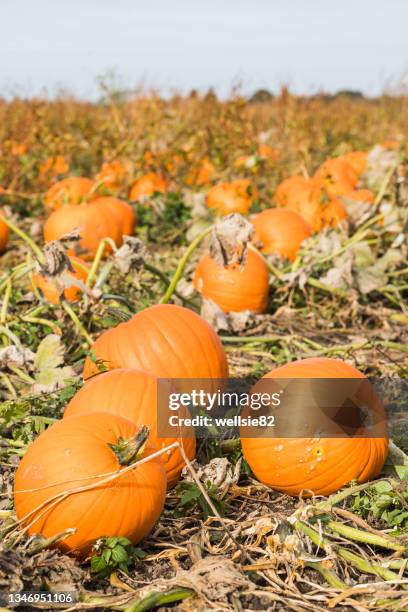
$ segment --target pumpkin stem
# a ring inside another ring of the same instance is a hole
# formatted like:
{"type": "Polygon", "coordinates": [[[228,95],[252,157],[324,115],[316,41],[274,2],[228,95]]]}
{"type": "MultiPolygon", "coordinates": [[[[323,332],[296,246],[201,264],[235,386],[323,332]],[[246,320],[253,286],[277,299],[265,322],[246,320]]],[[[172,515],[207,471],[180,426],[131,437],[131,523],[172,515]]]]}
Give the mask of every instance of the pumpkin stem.
{"type": "Polygon", "coordinates": [[[108,444],[118,458],[120,465],[130,465],[139,459],[143,453],[147,439],[150,433],[150,429],[146,426],[142,426],[134,438],[125,441],[123,438],[119,438],[117,444],[108,444]]]}

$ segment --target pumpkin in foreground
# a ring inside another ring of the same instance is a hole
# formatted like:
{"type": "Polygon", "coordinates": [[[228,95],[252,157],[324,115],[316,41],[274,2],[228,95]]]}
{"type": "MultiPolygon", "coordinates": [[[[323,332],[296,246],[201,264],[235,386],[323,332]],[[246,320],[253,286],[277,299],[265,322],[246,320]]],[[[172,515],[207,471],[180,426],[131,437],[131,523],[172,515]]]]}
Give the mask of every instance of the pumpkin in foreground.
{"type": "Polygon", "coordinates": [[[153,452],[151,448],[144,449],[135,457],[131,456],[132,442],[137,438],[138,428],[127,419],[111,414],[99,413],[71,417],[57,422],[44,432],[34,441],[21,461],[16,474],[14,486],[14,501],[16,514],[23,527],[28,527],[29,535],[40,534],[46,538],[54,536],[70,528],[75,528],[76,532],[59,541],[57,545],[62,551],[81,557],[90,553],[96,540],[105,536],[124,536],[136,544],[148,534],[161,514],[165,498],[166,480],[163,464],[160,457],[154,458],[123,473],[116,475],[125,465],[129,465],[153,452]],[[128,446],[122,441],[129,441],[128,446]]]}
{"type": "Polygon", "coordinates": [[[72,255],[69,258],[74,271],[67,270],[64,272],[65,278],[48,276],[42,272],[38,272],[33,275],[33,283],[41,292],[45,300],[52,304],[59,304],[62,295],[69,302],[73,302],[79,299],[82,293],[81,282],[82,286],[86,282],[88,274],[88,267],[85,261],[72,255]]]}
{"type": "MultiPolygon", "coordinates": [[[[99,372],[98,362],[102,362],[105,369],[126,368],[143,370],[162,378],[191,379],[213,379],[226,378],[228,374],[227,358],[223,347],[215,331],[201,316],[186,308],[169,304],[153,305],[139,312],[128,321],[120,324],[116,327],[105,332],[97,338],[91,350],[92,358],[86,357],[83,375],[86,379],[99,372]]],[[[208,386],[213,387],[213,382],[208,386]]]]}
{"type": "MultiPolygon", "coordinates": [[[[96,376],[87,382],[75,395],[68,404],[64,414],[64,418],[82,414],[93,414],[101,411],[125,417],[140,427],[145,424],[150,430],[148,442],[152,447],[159,449],[169,445],[177,440],[182,444],[185,452],[189,459],[193,459],[195,455],[196,443],[194,431],[191,427],[183,427],[178,438],[159,438],[157,434],[158,402],[158,380],[156,376],[141,371],[128,369],[117,369],[96,376]]],[[[177,483],[185,463],[178,449],[172,449],[163,454],[162,458],[166,472],[169,488],[177,483]]],[[[188,409],[183,406],[178,413],[181,418],[189,417],[188,409]]],[[[160,417],[167,420],[171,414],[168,409],[167,414],[163,412],[160,417]]]]}
{"type": "MultiPolygon", "coordinates": [[[[291,495],[298,495],[304,490],[306,494],[329,495],[353,480],[363,483],[378,475],[384,463],[388,449],[388,441],[384,425],[384,437],[336,438],[289,438],[263,437],[241,438],[243,454],[256,477],[262,482],[272,488],[291,495]]],[[[349,378],[364,379],[364,375],[352,366],[340,360],[325,358],[309,358],[284,365],[272,371],[257,383],[270,379],[324,378],[343,379],[349,378]]],[[[367,407],[385,420],[384,408],[372,385],[364,389],[367,407]]],[[[242,437],[245,431],[241,430],[242,437]]]]}
{"type": "Polygon", "coordinates": [[[262,243],[261,251],[266,254],[277,255],[282,259],[294,260],[303,241],[311,235],[312,231],[308,223],[298,213],[282,208],[266,209],[255,216],[251,221],[255,228],[254,242],[259,241],[262,243]]]}
{"type": "Polygon", "coordinates": [[[204,297],[213,301],[225,312],[240,312],[248,310],[257,313],[265,312],[268,302],[269,276],[268,268],[262,258],[255,252],[248,250],[246,262],[241,265],[237,263],[226,266],[219,265],[208,253],[204,254],[195,271],[193,281],[194,286],[204,297]]]}

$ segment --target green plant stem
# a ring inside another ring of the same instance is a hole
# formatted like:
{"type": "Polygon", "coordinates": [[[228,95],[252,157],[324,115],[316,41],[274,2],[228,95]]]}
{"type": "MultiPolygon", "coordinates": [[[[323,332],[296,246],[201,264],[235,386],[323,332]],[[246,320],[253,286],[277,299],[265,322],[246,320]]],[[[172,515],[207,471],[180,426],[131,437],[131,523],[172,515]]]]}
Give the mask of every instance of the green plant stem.
{"type": "Polygon", "coordinates": [[[210,226],[195,238],[191,243],[180,260],[178,264],[177,268],[169,285],[164,295],[161,299],[159,303],[161,304],[165,304],[169,301],[175,290],[178,282],[182,274],[186,264],[189,258],[202,241],[212,230],[214,226],[210,226]]]}
{"type": "Polygon", "coordinates": [[[35,379],[31,377],[16,366],[10,363],[9,362],[8,367],[12,372],[13,372],[23,381],[31,385],[36,383],[35,379]]]}
{"type": "Polygon", "coordinates": [[[279,279],[281,279],[283,275],[283,272],[278,269],[258,248],[253,245],[254,244],[249,243],[248,248],[252,251],[258,254],[263,260],[271,273],[279,279]]]}
{"type": "Polygon", "coordinates": [[[308,525],[300,521],[296,521],[294,527],[299,531],[308,536],[313,543],[327,552],[335,550],[339,557],[348,562],[355,567],[361,572],[379,576],[385,580],[399,580],[399,575],[392,571],[375,564],[370,563],[362,557],[352,552],[347,549],[333,544],[331,540],[322,536],[308,525]]]}
{"type": "Polygon", "coordinates": [[[175,602],[183,600],[194,595],[194,591],[186,588],[177,588],[166,592],[153,592],[149,594],[141,600],[129,605],[125,608],[125,612],[143,612],[175,602]]]}
{"type": "Polygon", "coordinates": [[[327,583],[332,587],[339,590],[345,590],[349,588],[349,587],[345,582],[340,579],[336,573],[324,567],[323,563],[309,561],[305,563],[305,566],[318,571],[327,583]]]}
{"type": "MultiPolygon", "coordinates": [[[[170,282],[167,276],[160,270],[151,264],[144,262],[144,268],[148,271],[157,276],[158,276],[165,286],[168,287],[170,282]]],[[[176,290],[174,290],[174,295],[176,295],[180,300],[193,306],[196,306],[193,301],[183,296],[176,290]]]]}
{"type": "Polygon", "coordinates": [[[108,238],[103,238],[98,246],[98,248],[91,266],[89,270],[86,282],[86,286],[90,287],[96,276],[96,273],[104,253],[106,245],[109,244],[114,252],[118,249],[112,239],[108,238]]]}
{"type": "Polygon", "coordinates": [[[11,279],[9,278],[6,285],[6,290],[4,296],[0,314],[0,324],[4,325],[6,321],[8,309],[9,304],[11,295],[12,285],[11,279]]]}
{"type": "Polygon", "coordinates": [[[62,301],[62,307],[71,319],[77,328],[80,333],[84,338],[89,345],[93,345],[93,340],[81,322],[76,314],[66,301],[62,301]]]}
{"type": "Polygon", "coordinates": [[[354,528],[337,521],[330,521],[324,525],[332,531],[348,539],[369,544],[373,546],[377,546],[399,552],[404,552],[406,547],[402,544],[398,542],[376,534],[354,528]]]}
{"type": "Polygon", "coordinates": [[[41,250],[35,243],[24,231],[19,228],[12,222],[4,216],[2,218],[2,222],[6,224],[10,230],[21,238],[30,248],[35,255],[40,264],[44,265],[46,262],[45,257],[41,250]]]}

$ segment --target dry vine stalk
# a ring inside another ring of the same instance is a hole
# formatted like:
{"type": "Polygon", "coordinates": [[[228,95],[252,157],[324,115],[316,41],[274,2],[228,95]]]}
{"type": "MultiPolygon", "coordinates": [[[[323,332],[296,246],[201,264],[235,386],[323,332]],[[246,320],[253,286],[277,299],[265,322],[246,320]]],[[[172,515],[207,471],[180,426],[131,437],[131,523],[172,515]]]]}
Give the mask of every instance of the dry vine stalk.
{"type": "Polygon", "coordinates": [[[66,249],[71,247],[80,240],[79,230],[73,230],[73,231],[63,236],[59,240],[55,240],[45,244],[43,252],[45,259],[45,263],[38,262],[38,267],[40,272],[48,276],[53,277],[60,276],[64,271],[68,270],[74,273],[74,269],[70,260],[67,254],[66,249]]]}
{"type": "Polygon", "coordinates": [[[232,264],[238,264],[241,266],[245,265],[248,253],[248,244],[251,240],[254,234],[254,226],[250,223],[241,215],[237,213],[232,213],[218,221],[213,228],[211,237],[210,252],[210,256],[220,265],[225,267],[232,264]]]}

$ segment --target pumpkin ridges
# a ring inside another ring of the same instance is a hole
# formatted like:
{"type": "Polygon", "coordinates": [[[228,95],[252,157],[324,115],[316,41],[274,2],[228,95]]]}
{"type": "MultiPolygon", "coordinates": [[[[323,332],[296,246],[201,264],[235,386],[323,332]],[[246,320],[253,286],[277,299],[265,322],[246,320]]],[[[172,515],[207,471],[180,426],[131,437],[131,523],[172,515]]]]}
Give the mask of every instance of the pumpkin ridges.
{"type": "MultiPolygon", "coordinates": [[[[61,491],[71,490],[75,487],[100,483],[98,475],[117,471],[120,467],[117,458],[107,444],[117,442],[120,436],[128,438],[134,435],[137,429],[129,420],[106,413],[98,413],[98,417],[85,415],[71,417],[57,422],[39,436],[29,448],[18,468],[15,480],[15,505],[17,516],[21,519],[42,502],[51,498],[61,491]],[[28,493],[19,492],[28,489],[37,489],[41,489],[28,493]]],[[[44,517],[38,518],[29,531],[30,535],[39,531],[47,538],[71,527],[77,527],[77,532],[57,544],[64,550],[76,551],[81,557],[88,552],[96,537],[122,535],[136,542],[147,534],[159,516],[164,502],[166,480],[161,459],[154,458],[136,469],[119,476],[113,481],[102,484],[90,490],[73,493],[48,511],[44,517]],[[112,497],[116,502],[108,518],[104,522],[103,513],[112,497]],[[132,495],[131,512],[127,511],[122,502],[128,495],[132,495]],[[117,528],[124,524],[122,534],[117,528]],[[93,507],[90,515],[88,507],[93,507]]]]}
{"type": "MultiPolygon", "coordinates": [[[[352,479],[364,481],[378,474],[385,460],[388,444],[385,429],[383,438],[322,438],[317,444],[322,448],[320,458],[313,454],[313,447],[316,447],[316,440],[310,442],[304,438],[274,438],[254,439],[242,437],[242,447],[244,455],[255,474],[260,480],[274,488],[296,496],[303,489],[312,489],[317,494],[329,495],[352,479]]],[[[272,371],[264,377],[273,379],[310,378],[350,378],[365,379],[366,377],[352,366],[339,360],[326,358],[310,358],[284,365],[272,371]]],[[[367,387],[364,397],[372,412],[385,419],[384,407],[373,387],[367,387]]]]}
{"type": "Polygon", "coordinates": [[[311,234],[311,227],[303,217],[297,213],[286,208],[271,208],[263,211],[254,217],[251,221],[255,228],[254,242],[260,240],[263,244],[261,251],[266,254],[277,254],[283,259],[285,257],[292,261],[296,258],[296,255],[303,241],[307,239],[311,234]]]}
{"type": "Polygon", "coordinates": [[[262,258],[249,249],[247,260],[242,266],[236,265],[224,267],[216,263],[208,252],[204,254],[196,268],[193,279],[193,285],[204,297],[213,300],[224,312],[239,312],[245,310],[250,310],[254,312],[264,312],[268,304],[269,274],[268,269],[262,258]]]}
{"type": "MultiPolygon", "coordinates": [[[[138,426],[146,425],[151,429],[148,443],[158,449],[169,445],[177,439],[182,443],[189,458],[193,459],[195,455],[195,438],[192,428],[181,428],[178,436],[161,438],[157,436],[158,422],[158,377],[145,371],[121,368],[101,374],[87,382],[75,395],[68,404],[64,414],[64,418],[80,414],[87,414],[99,412],[107,412],[127,418],[138,426]]],[[[162,456],[170,487],[177,482],[184,464],[181,454],[176,448],[162,456]]],[[[185,408],[181,409],[182,416],[188,416],[188,412],[185,408]]]]}

